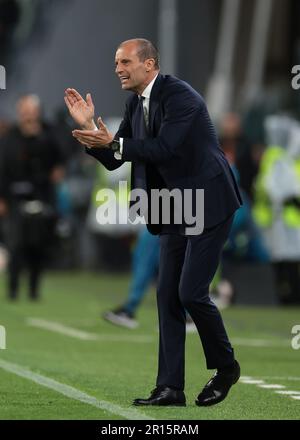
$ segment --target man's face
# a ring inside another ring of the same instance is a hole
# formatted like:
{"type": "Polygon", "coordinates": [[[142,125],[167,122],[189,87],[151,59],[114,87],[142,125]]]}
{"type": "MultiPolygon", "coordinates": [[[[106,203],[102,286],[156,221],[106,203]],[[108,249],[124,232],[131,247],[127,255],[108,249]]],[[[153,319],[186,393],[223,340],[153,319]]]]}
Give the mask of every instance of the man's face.
{"type": "Polygon", "coordinates": [[[29,97],[25,97],[20,99],[17,105],[17,111],[19,126],[22,132],[27,135],[37,135],[40,130],[40,117],[41,117],[39,105],[32,99],[29,97]]]}
{"type": "Polygon", "coordinates": [[[148,84],[149,82],[151,67],[153,64],[153,60],[145,60],[144,62],[140,61],[140,60],[137,54],[137,44],[130,42],[132,43],[127,43],[122,46],[117,50],[115,60],[115,71],[119,78],[120,78],[121,84],[123,90],[129,90],[133,91],[137,93],[142,93],[142,92],[148,84]]]}

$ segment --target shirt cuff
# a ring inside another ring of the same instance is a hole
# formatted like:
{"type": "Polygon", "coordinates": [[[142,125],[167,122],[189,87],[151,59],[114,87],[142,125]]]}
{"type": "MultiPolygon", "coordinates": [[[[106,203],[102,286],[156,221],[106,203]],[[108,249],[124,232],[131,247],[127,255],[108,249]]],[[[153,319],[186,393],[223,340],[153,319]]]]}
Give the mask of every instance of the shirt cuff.
{"type": "Polygon", "coordinates": [[[123,138],[119,138],[120,150],[115,152],[114,155],[115,159],[120,160],[122,160],[123,146],[123,138]]]}

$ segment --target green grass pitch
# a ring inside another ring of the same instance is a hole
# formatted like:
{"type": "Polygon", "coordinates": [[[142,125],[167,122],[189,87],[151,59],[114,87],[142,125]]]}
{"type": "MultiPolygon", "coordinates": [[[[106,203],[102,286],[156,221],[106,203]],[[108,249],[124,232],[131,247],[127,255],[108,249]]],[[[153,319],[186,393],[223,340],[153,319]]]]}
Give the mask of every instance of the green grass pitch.
{"type": "MultiPolygon", "coordinates": [[[[130,412],[134,409],[151,418],[159,420],[258,419],[300,419],[300,401],[286,395],[275,393],[276,389],[260,388],[256,385],[240,382],[233,387],[227,399],[219,405],[209,408],[200,408],[194,405],[195,398],[213,372],[206,370],[201,346],[197,334],[187,334],[186,353],[186,386],[187,408],[164,408],[160,407],[134,408],[130,402],[137,397],[146,397],[155,385],[157,365],[157,318],[154,287],[150,292],[138,312],[139,329],[129,330],[114,326],[102,320],[101,315],[104,311],[120,304],[125,297],[130,277],[71,272],[67,273],[49,273],[44,279],[42,300],[37,303],[29,302],[23,292],[18,302],[11,303],[6,300],[4,288],[5,282],[3,274],[0,280],[0,324],[6,328],[6,350],[0,350],[0,362],[5,361],[72,387],[100,401],[104,401],[130,412]],[[99,336],[98,340],[87,340],[28,325],[29,318],[49,321],[99,336]]],[[[299,308],[251,308],[234,306],[221,312],[242,370],[242,375],[257,380],[263,380],[266,385],[274,384],[285,387],[277,390],[300,392],[300,350],[292,349],[291,342],[292,337],[291,330],[294,325],[300,324],[299,308]]],[[[0,419],[64,419],[79,420],[88,419],[105,420],[122,419],[126,417],[74,399],[4,369],[0,366],[1,391],[0,396],[0,419]]]]}

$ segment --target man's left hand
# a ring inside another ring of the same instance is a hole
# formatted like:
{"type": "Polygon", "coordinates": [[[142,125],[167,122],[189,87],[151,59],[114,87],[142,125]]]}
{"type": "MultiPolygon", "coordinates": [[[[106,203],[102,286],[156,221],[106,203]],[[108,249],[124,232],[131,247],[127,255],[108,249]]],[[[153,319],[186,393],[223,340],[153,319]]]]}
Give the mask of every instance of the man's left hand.
{"type": "Polygon", "coordinates": [[[98,121],[98,130],[73,130],[72,134],[80,143],[89,147],[108,148],[108,145],[114,140],[114,136],[107,128],[99,116],[98,121]]]}

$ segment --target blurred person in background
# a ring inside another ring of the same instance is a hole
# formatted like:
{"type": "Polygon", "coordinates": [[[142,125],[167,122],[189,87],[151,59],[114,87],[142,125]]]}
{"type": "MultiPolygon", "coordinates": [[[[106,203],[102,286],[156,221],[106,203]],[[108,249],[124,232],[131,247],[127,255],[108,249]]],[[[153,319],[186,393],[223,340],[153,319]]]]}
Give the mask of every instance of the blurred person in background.
{"type": "Polygon", "coordinates": [[[8,276],[8,297],[12,300],[17,298],[19,290],[19,280],[22,269],[27,267],[29,275],[29,297],[33,300],[39,299],[39,284],[48,247],[51,241],[56,217],[56,200],[55,185],[61,181],[64,174],[60,152],[49,127],[44,124],[41,118],[41,108],[39,98],[35,95],[28,95],[20,98],[17,103],[17,125],[12,127],[6,136],[2,139],[0,165],[0,214],[5,217],[5,230],[6,242],[9,253],[8,276]]]}
{"type": "Polygon", "coordinates": [[[133,329],[138,327],[138,322],[135,318],[135,314],[143,299],[151,283],[155,278],[158,272],[159,260],[159,237],[150,234],[145,226],[139,233],[133,252],[132,259],[132,271],[130,287],[126,298],[123,304],[115,309],[104,313],[103,318],[111,323],[133,329]]]}
{"type": "Polygon", "coordinates": [[[253,188],[252,188],[254,179],[258,171],[258,165],[259,159],[257,155],[257,147],[249,142],[244,132],[240,115],[234,112],[228,112],[222,117],[220,125],[220,142],[228,160],[228,161],[234,165],[239,175],[239,182],[240,186],[251,201],[253,197],[253,188]]]}
{"type": "Polygon", "coordinates": [[[250,144],[244,134],[240,116],[237,113],[231,112],[224,115],[221,121],[220,130],[220,142],[224,152],[237,181],[243,201],[243,205],[236,211],[228,240],[224,249],[225,255],[234,257],[250,261],[265,262],[269,261],[269,256],[259,229],[256,224],[252,214],[253,183],[258,170],[258,163],[254,158],[254,154],[250,144]]]}
{"type": "Polygon", "coordinates": [[[57,187],[61,208],[59,211],[60,216],[56,230],[60,240],[61,259],[57,263],[60,268],[86,268],[91,264],[90,251],[91,244],[88,238],[88,232],[86,226],[86,219],[90,203],[91,195],[95,179],[97,167],[93,160],[83,152],[78,143],[71,135],[70,132],[74,127],[74,121],[70,116],[68,111],[64,107],[57,110],[53,123],[55,139],[60,148],[63,159],[65,170],[65,174],[63,182],[57,187]]]}
{"type": "Polygon", "coordinates": [[[89,233],[95,253],[97,264],[95,267],[110,272],[128,271],[130,269],[131,251],[132,244],[135,240],[138,230],[137,226],[119,220],[121,217],[127,219],[129,190],[127,183],[130,177],[130,166],[128,163],[123,166],[111,172],[102,167],[96,167],[96,177],[94,180],[86,222],[86,227],[89,233]],[[110,208],[106,209],[109,217],[109,212],[115,212],[116,216],[112,221],[107,221],[103,223],[97,219],[97,212],[104,200],[100,200],[102,190],[107,188],[112,190],[115,196],[115,200],[111,201],[106,200],[105,204],[108,203],[110,208]],[[124,182],[127,184],[119,186],[119,182],[124,182]]]}
{"type": "Polygon", "coordinates": [[[223,116],[220,126],[220,142],[226,157],[235,176],[243,200],[243,204],[235,213],[229,236],[224,248],[222,256],[222,261],[218,270],[219,280],[215,276],[212,292],[214,296],[214,300],[219,307],[223,308],[234,302],[238,293],[235,289],[230,280],[223,278],[222,273],[223,259],[264,263],[269,262],[269,256],[260,231],[254,220],[252,213],[251,199],[253,195],[253,182],[258,168],[252,156],[252,151],[251,146],[244,135],[240,117],[237,113],[229,112],[223,116]]]}
{"type": "Polygon", "coordinates": [[[273,115],[266,118],[265,123],[267,146],[261,162],[255,186],[255,193],[254,216],[263,233],[270,254],[275,276],[276,293],[280,304],[286,305],[293,304],[300,304],[300,124],[290,117],[278,115],[273,115]]]}

